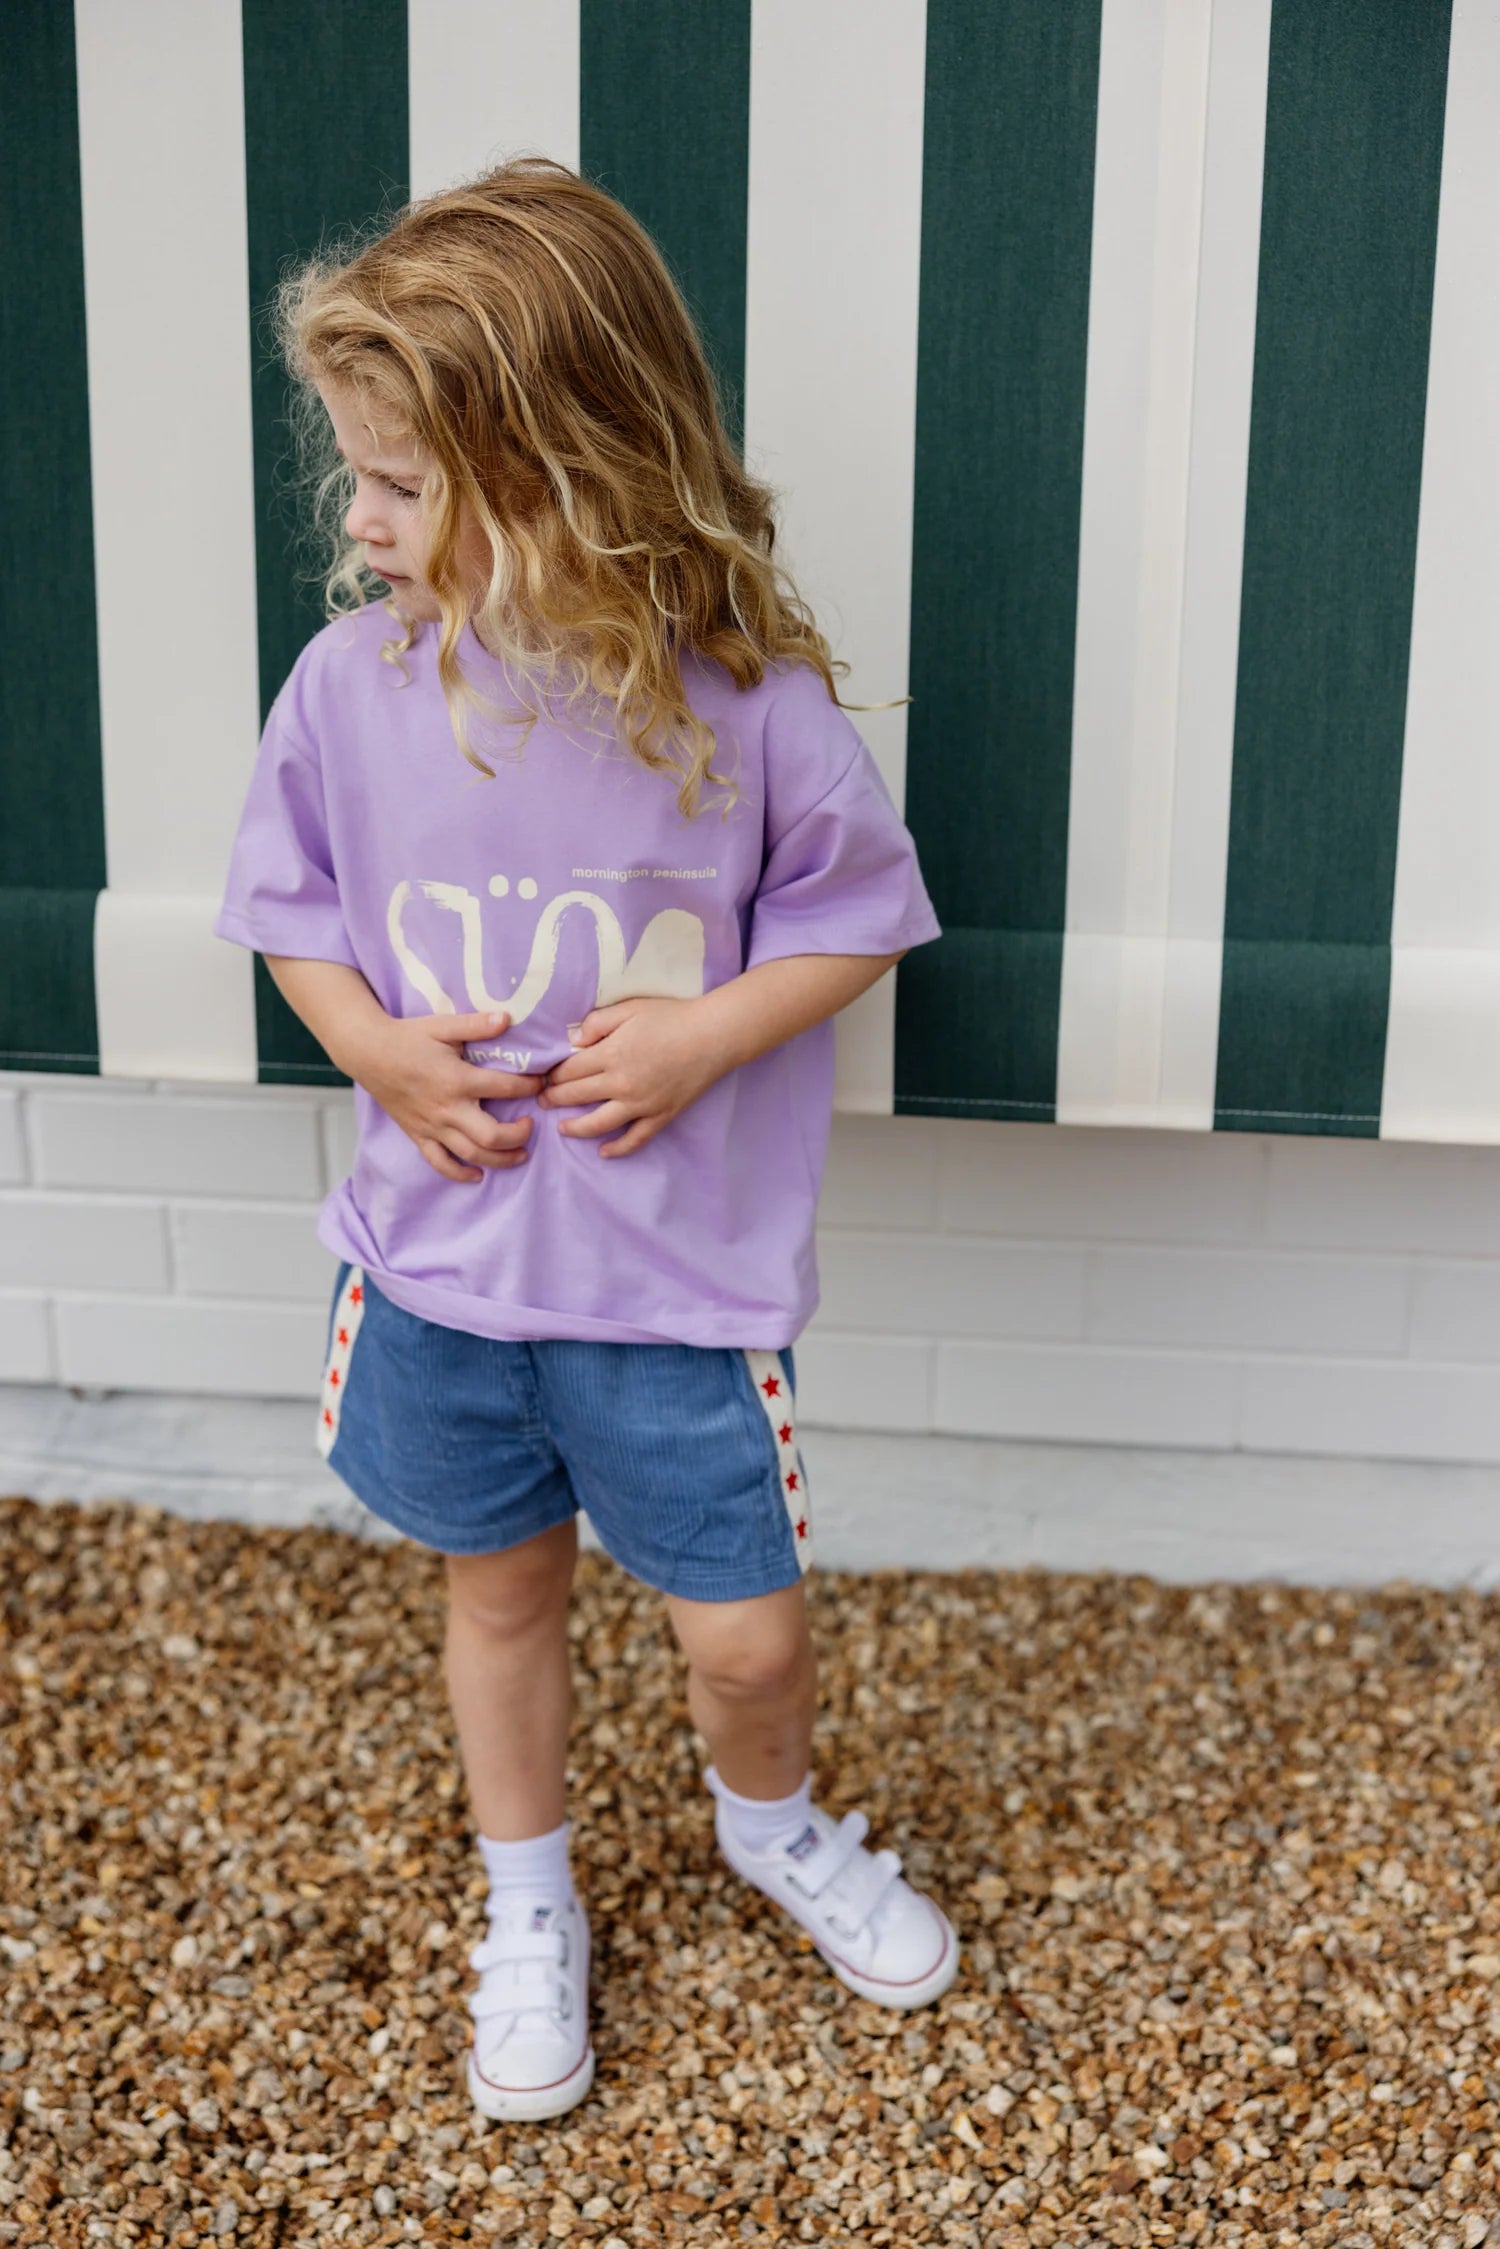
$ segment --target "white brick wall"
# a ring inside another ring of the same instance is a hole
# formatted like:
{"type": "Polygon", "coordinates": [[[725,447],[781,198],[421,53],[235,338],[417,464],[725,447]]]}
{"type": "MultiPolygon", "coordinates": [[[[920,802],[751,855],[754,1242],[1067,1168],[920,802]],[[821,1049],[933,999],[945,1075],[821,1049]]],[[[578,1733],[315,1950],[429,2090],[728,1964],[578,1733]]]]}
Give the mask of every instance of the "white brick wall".
{"type": "Polygon", "coordinates": [[[325,1137],[323,1111],[349,1108],[349,1096],[299,1088],[212,1091],[170,1083],[130,1084],[50,1073],[12,1073],[0,1099],[0,1379],[111,1389],[249,1396],[312,1397],[317,1385],[333,1265],[312,1230],[317,1206],[328,1185],[336,1136],[325,1137]]]}
{"type": "MultiPolygon", "coordinates": [[[[1243,1136],[1175,1135],[936,1120],[836,1118],[819,1229],[824,1304],[797,1348],[804,1422],[823,1428],[1436,1461],[1500,1461],[1500,1150],[1243,1136]]],[[[318,1201],[349,1169],[353,1119],[349,1093],[108,1082],[49,1073],[7,1073],[0,1095],[0,1381],[310,1400],[315,1394],[333,1264],[312,1231],[318,1201]]]]}

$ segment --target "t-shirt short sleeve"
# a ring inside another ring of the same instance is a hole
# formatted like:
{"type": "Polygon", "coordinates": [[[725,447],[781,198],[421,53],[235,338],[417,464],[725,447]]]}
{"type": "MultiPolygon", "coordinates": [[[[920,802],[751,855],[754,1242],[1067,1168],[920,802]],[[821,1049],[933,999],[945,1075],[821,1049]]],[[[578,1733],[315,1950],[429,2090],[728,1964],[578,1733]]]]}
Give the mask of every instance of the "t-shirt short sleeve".
{"type": "Polygon", "coordinates": [[[789,675],[767,716],[764,732],[765,859],[753,906],[744,967],[803,953],[885,954],[899,952],[942,935],[920,872],[915,843],[896,810],[871,752],[845,712],[832,702],[820,674],[803,665],[789,675]]]}
{"type": "Polygon", "coordinates": [[[323,959],[360,967],[340,905],[328,832],[322,778],[315,752],[300,741],[288,720],[289,689],[284,688],[268,715],[232,849],[225,890],[213,927],[215,934],[264,954],[323,959]]]}

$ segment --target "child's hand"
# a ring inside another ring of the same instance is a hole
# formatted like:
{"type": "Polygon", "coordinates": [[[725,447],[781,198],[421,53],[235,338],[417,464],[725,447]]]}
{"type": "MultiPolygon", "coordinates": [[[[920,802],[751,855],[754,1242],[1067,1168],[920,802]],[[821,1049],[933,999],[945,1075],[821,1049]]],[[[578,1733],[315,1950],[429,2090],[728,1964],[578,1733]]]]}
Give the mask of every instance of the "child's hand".
{"type": "Polygon", "coordinates": [[[723,1073],[727,1061],[708,1037],[700,1000],[643,996],[594,1009],[572,1030],[576,1052],[548,1072],[537,1105],[542,1108],[601,1103],[590,1117],[560,1120],[559,1131],[569,1137],[597,1137],[627,1125],[628,1129],[599,1149],[602,1156],[620,1156],[643,1146],[723,1073]]]}
{"type": "Polygon", "coordinates": [[[409,1136],[430,1165],[445,1177],[470,1183],[483,1177],[483,1168],[513,1167],[523,1161],[532,1119],[496,1120],[480,1108],[482,1100],[534,1095],[543,1084],[540,1074],[512,1075],[470,1062],[456,1050],[468,1041],[495,1037],[510,1022],[507,1011],[386,1018],[362,1043],[349,1071],[409,1136]]]}

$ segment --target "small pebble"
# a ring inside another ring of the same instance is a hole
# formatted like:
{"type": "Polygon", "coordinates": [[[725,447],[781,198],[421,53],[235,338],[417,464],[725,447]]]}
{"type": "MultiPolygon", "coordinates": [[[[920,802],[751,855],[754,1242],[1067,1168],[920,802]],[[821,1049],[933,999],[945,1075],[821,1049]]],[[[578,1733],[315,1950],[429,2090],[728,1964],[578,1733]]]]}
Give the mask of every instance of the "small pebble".
{"type": "Polygon", "coordinates": [[[806,1583],[820,1666],[814,1793],[835,1816],[855,1807],[959,1927],[964,1969],[942,2001],[906,2015],[854,1999],[777,1909],[734,1877],[719,1856],[681,1659],[660,1599],[595,1550],[580,1555],[569,1623],[577,1701],[568,1754],[574,1873],[592,1925],[597,2078],[584,2104],[554,2121],[501,2126],[477,2114],[465,2088],[471,1948],[483,1934],[485,1896],[443,1683],[443,1562],[412,1543],[180,1519],[156,1508],[0,1498],[0,1593],[12,1654],[0,1667],[0,1741],[10,1808],[0,1920],[6,2007],[0,2241],[111,2241],[118,2209],[145,2249],[173,2241],[178,2179],[219,2239],[584,2243],[591,2249],[823,2239],[889,2249],[1157,2249],[1408,2249],[1493,2242],[1500,2191],[1499,1593],[1157,1583],[1141,1576],[1023,1571],[811,1573],[806,1583]]]}

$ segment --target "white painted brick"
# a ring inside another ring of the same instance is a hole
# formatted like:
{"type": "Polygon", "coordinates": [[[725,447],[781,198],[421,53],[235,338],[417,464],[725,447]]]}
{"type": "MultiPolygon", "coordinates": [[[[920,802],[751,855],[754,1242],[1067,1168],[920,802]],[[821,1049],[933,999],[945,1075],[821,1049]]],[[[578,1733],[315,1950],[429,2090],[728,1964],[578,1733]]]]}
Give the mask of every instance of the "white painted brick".
{"type": "Polygon", "coordinates": [[[97,1073],[43,1070],[5,1069],[4,1082],[7,1088],[17,1090],[23,1094],[31,1090],[54,1092],[63,1090],[88,1089],[98,1090],[103,1082],[97,1073]]]}
{"type": "Polygon", "coordinates": [[[0,1383],[51,1382],[58,1379],[46,1298],[39,1296],[0,1294],[0,1383]]]}
{"type": "MultiPolygon", "coordinates": [[[[818,1239],[824,1303],[796,1349],[804,1424],[884,1434],[944,1428],[970,1444],[990,1436],[1058,1443],[1293,1451],[1311,1456],[1500,1463],[1500,1258],[1500,1151],[840,1116],[833,1123],[818,1239]]],[[[6,1074],[0,1097],[0,1290],[0,1381],[302,1401],[315,1396],[334,1263],[315,1235],[317,1200],[353,1166],[356,1110],[350,1090],[142,1084],[41,1072],[6,1074]]],[[[1255,1525],[1256,1534],[1287,1547],[1295,1528],[1255,1525]]]]}
{"type": "Polygon", "coordinates": [[[1244,1371],[1243,1444],[1250,1450],[1361,1456],[1377,1459],[1500,1462],[1500,1384],[1492,1367],[1263,1360],[1248,1363],[1244,1371]]]}
{"type": "Polygon", "coordinates": [[[338,1263],[316,1237],[316,1204],[227,1203],[196,1199],[178,1204],[172,1215],[179,1291],[191,1295],[205,1294],[231,1300],[242,1297],[328,1304],[338,1263]]]}
{"type": "Polygon", "coordinates": [[[1091,1340],[1134,1345],[1175,1345],[1208,1350],[1235,1349],[1396,1354],[1405,1350],[1412,1270],[1407,1263],[1369,1258],[1325,1258],[1232,1251],[1106,1248],[1093,1253],[1086,1331],[1091,1340]]]}
{"type": "MultiPolygon", "coordinates": [[[[1500,1577],[1492,1529],[1500,1506],[1500,1466],[1056,1444],[806,1429],[804,1441],[819,1558],[828,1569],[1055,1569],[1146,1573],[1171,1584],[1257,1580],[1331,1586],[1376,1586],[1401,1577],[1425,1585],[1493,1591],[1500,1577]]],[[[366,1511],[309,1442],[308,1402],[114,1391],[84,1396],[47,1383],[0,1383],[0,1490],[73,1505],[142,1500],[188,1520],[324,1527],[392,1543],[398,1535],[366,1511]]],[[[584,1517],[582,1543],[597,1542],[584,1517]]]]}
{"type": "Polygon", "coordinates": [[[32,1096],[31,1122],[38,1183],[192,1194],[234,1192],[284,1197],[320,1194],[322,1183],[315,1105],[279,1100],[279,1089],[268,1089],[264,1098],[171,1099],[145,1092],[32,1096]]]}
{"type": "Polygon", "coordinates": [[[54,1304],[62,1381],[121,1388],[315,1399],[321,1378],[326,1321],[318,1307],[295,1305],[258,1306],[199,1299],[96,1299],[61,1297],[54,1304]]]}
{"type": "Polygon", "coordinates": [[[1095,1442],[1223,1447],[1234,1443],[1241,1369],[1233,1358],[1114,1350],[952,1342],[937,1345],[934,1426],[948,1433],[1095,1442]]]}
{"type": "Polygon", "coordinates": [[[1270,1152],[1267,1230],[1269,1240],[1307,1247],[1412,1251],[1435,1255],[1492,1254],[1500,1250],[1500,1148],[1469,1148],[1374,1141],[1276,1138],[1270,1152]]]}
{"type": "Polygon", "coordinates": [[[1087,1252],[1080,1248],[1016,1244],[990,1239],[962,1242],[947,1238],[819,1230],[818,1255],[823,1315],[834,1329],[882,1329],[899,1334],[1071,1337],[1082,1334],[1087,1252]]]}
{"type": "Polygon", "coordinates": [[[1019,1236],[1152,1242],[1251,1242],[1260,1228],[1266,1151],[1255,1136],[1173,1133],[948,1120],[940,1158],[940,1223],[950,1232],[964,1234],[977,1230],[1019,1236]]]}
{"type": "Polygon", "coordinates": [[[937,1169],[940,1138],[931,1119],[834,1115],[819,1205],[822,1220],[830,1225],[930,1228],[937,1224],[937,1169]]]}
{"type": "Polygon", "coordinates": [[[168,1102],[183,1101],[197,1105],[206,1100],[244,1101],[248,1099],[272,1100],[290,1107],[300,1106],[315,1110],[327,1096],[326,1090],[315,1085],[287,1084],[258,1086],[248,1095],[243,1084],[221,1085],[198,1079],[176,1078],[153,1078],[144,1082],[158,1099],[168,1102]]]}
{"type": "Polygon", "coordinates": [[[1477,1261],[1470,1263],[1434,1263],[1421,1270],[1416,1279],[1412,1321],[1411,1353],[1414,1358],[1461,1362],[1491,1362],[1500,1359],[1500,1263],[1477,1261]]]}
{"type": "Polygon", "coordinates": [[[26,1153],[22,1128],[20,1092],[0,1088],[0,1183],[23,1183],[27,1177],[26,1153]]]}
{"type": "Polygon", "coordinates": [[[915,1340],[851,1336],[823,1328],[816,1317],[794,1346],[798,1418],[818,1426],[875,1430],[928,1430],[931,1426],[931,1345],[915,1340]]]}
{"type": "Polygon", "coordinates": [[[0,1285],[37,1289],[59,1288],[166,1292],[171,1286],[165,1207],[152,1201],[81,1194],[66,1195],[31,1189],[0,1194],[0,1285]]]}
{"type": "Polygon", "coordinates": [[[349,1089],[340,1097],[325,1099],[320,1105],[325,1184],[328,1189],[336,1187],[351,1173],[355,1159],[358,1129],[353,1090],[349,1089]]]}

